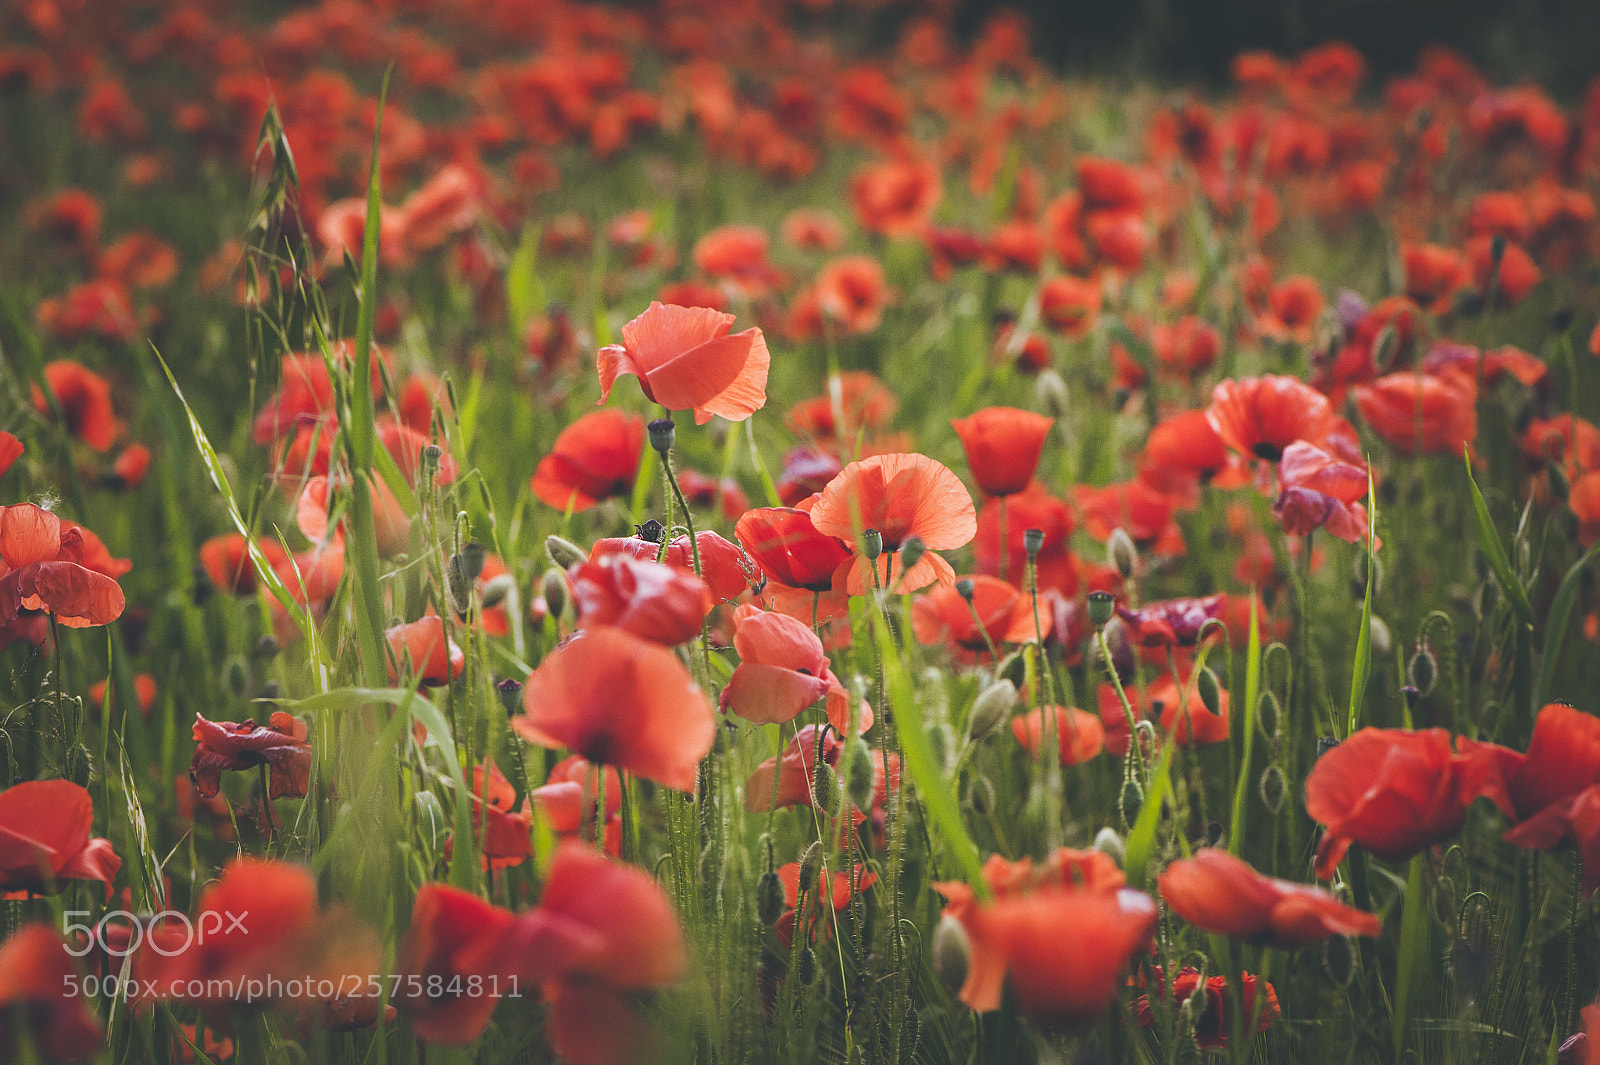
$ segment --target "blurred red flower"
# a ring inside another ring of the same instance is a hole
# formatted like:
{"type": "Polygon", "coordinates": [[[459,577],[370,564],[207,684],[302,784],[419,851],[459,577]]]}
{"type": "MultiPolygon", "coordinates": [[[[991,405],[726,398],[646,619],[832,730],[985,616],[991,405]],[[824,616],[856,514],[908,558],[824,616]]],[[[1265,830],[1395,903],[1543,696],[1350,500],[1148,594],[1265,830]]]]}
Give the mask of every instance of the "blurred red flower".
{"type": "MultiPolygon", "coordinates": [[[[110,382],[74,360],[58,360],[46,364],[44,368],[45,378],[50,394],[60,407],[68,432],[99,452],[109,451],[122,428],[113,414],[110,382]]],[[[32,390],[33,404],[40,414],[49,417],[53,416],[52,400],[35,384],[32,390]]]]}
{"type": "Polygon", "coordinates": [[[113,881],[122,864],[108,840],[90,837],[94,813],[90,794],[85,788],[66,780],[25,781],[0,793],[0,891],[16,897],[58,892],[67,880],[100,880],[106,885],[106,898],[110,898],[113,881]]]}
{"type": "Polygon", "coordinates": [[[760,328],[729,334],[735,316],[708,308],[688,308],[652,302],[650,308],[622,328],[624,344],[604,346],[596,356],[603,404],[619,376],[636,375],[647,398],[671,410],[694,410],[696,424],[705,424],[715,414],[732,421],[743,421],[765,404],[770,356],[760,328]]]}
{"type": "Polygon", "coordinates": [[[1476,407],[1477,389],[1473,376],[1456,370],[1448,370],[1439,376],[1406,371],[1389,374],[1354,389],[1356,405],[1362,417],[1378,436],[1397,450],[1408,455],[1435,453],[1460,455],[1464,446],[1476,437],[1477,421],[1476,407]]]}
{"type": "MultiPolygon", "coordinates": [[[[1204,987],[1205,1004],[1199,1016],[1194,1018],[1194,1035],[1199,1049],[1214,1049],[1226,1047],[1229,1031],[1226,1011],[1229,1006],[1226,976],[1217,975],[1206,979],[1204,987]]],[[[1256,1027],[1246,1037],[1265,1031],[1282,1014],[1275,991],[1270,983],[1265,984],[1266,996],[1257,1013],[1256,1001],[1261,981],[1253,974],[1241,973],[1241,1004],[1244,1017],[1257,1016],[1256,1027]]],[[[1171,1001],[1176,1004],[1188,1001],[1200,987],[1200,972],[1191,968],[1183,968],[1172,984],[1171,1001]]],[[[1142,1027],[1153,1027],[1157,1021],[1147,995],[1139,997],[1133,1004],[1135,1022],[1142,1027]]],[[[1164,976],[1160,968],[1156,966],[1157,996],[1161,994],[1165,984],[1164,976]]]]}
{"type": "MultiPolygon", "coordinates": [[[[716,602],[732,601],[746,592],[758,576],[751,562],[738,545],[710,530],[696,533],[695,540],[700,558],[702,579],[716,602]]],[[[611,556],[620,555],[654,563],[660,551],[660,542],[642,536],[601,538],[595,542],[590,551],[590,563],[611,556]]],[[[667,546],[663,562],[681,574],[694,577],[693,554],[688,537],[685,533],[673,539],[667,546]]]]}
{"type": "Polygon", "coordinates": [[[446,637],[443,621],[437,614],[429,613],[416,621],[393,626],[384,632],[389,652],[386,660],[390,682],[397,682],[403,674],[415,677],[419,683],[430,686],[446,684],[460,676],[465,666],[465,655],[460,647],[446,637]]]}
{"type": "Polygon", "coordinates": [[[516,921],[512,914],[458,888],[429,882],[418,891],[406,936],[400,945],[394,971],[396,976],[394,1004],[406,1013],[417,1036],[426,1042],[455,1046],[467,1045],[482,1033],[499,1002],[502,982],[508,985],[508,936],[516,921]],[[471,993],[473,976],[480,980],[478,993],[471,993]]]}
{"type": "Polygon", "coordinates": [[[1160,893],[1175,914],[1204,931],[1266,943],[1281,949],[1291,949],[1334,935],[1379,935],[1383,927],[1378,916],[1349,907],[1321,888],[1263,876],[1242,860],[1220,849],[1209,846],[1167,866],[1157,882],[1160,893]]]}
{"type": "Polygon", "coordinates": [[[90,1058],[104,1046],[103,1027],[82,996],[67,993],[83,974],[58,935],[44,923],[29,923],[0,943],[0,1059],[21,1061],[24,1042],[47,1063],[66,1062],[90,1058]]]}
{"type": "Polygon", "coordinates": [[[632,487],[637,474],[645,439],[644,421],[640,416],[612,410],[587,413],[569,425],[558,435],[552,452],[540,461],[530,484],[534,497],[559,510],[581,511],[594,507],[603,499],[627,493],[632,487]]]}
{"type": "Polygon", "coordinates": [[[965,418],[952,419],[951,424],[963,444],[971,471],[981,491],[987,496],[998,497],[1014,495],[1025,490],[1032,480],[1054,419],[1034,412],[1008,407],[988,407],[965,418]]]}
{"type": "Polygon", "coordinates": [[[1100,717],[1075,708],[1046,706],[1014,718],[1011,727],[1019,742],[1030,758],[1037,758],[1044,741],[1046,726],[1054,730],[1062,765],[1077,765],[1096,757],[1106,749],[1106,729],[1100,717]]]}
{"type": "Polygon", "coordinates": [[[1328,398],[1295,377],[1264,375],[1256,378],[1228,379],[1216,384],[1206,413],[1207,419],[1225,443],[1238,452],[1275,462],[1279,461],[1288,445],[1300,439],[1320,444],[1335,425],[1335,416],[1328,398]]]}
{"type": "Polygon", "coordinates": [[[192,733],[198,747],[191,761],[190,777],[201,797],[210,798],[218,794],[221,773],[225,770],[245,770],[268,765],[270,779],[269,798],[304,797],[308,792],[312,755],[307,724],[286,712],[273,712],[269,725],[257,726],[251,718],[239,723],[210,721],[197,714],[192,733]]]}
{"type": "Polygon", "coordinates": [[[581,628],[610,624],[667,647],[682,643],[700,634],[704,619],[715,604],[707,583],[694,575],[654,561],[620,553],[602,555],[573,567],[567,575],[581,628]]]}

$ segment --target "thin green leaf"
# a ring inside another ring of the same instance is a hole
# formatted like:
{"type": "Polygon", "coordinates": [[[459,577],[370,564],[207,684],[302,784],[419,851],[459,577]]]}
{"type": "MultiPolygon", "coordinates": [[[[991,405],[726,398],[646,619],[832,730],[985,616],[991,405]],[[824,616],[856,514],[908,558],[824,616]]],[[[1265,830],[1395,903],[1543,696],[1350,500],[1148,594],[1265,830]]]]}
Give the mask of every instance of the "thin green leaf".
{"type": "Polygon", "coordinates": [[[1161,807],[1171,788],[1171,777],[1173,754],[1178,745],[1170,742],[1164,745],[1159,761],[1150,777],[1142,805],[1127,838],[1124,865],[1124,872],[1129,884],[1138,887],[1148,887],[1148,869],[1153,858],[1161,807]]]}
{"type": "Polygon", "coordinates": [[[1464,447],[1464,459],[1469,487],[1476,517],[1480,548],[1509,602],[1522,622],[1531,625],[1533,621],[1533,611],[1525,589],[1512,570],[1507,554],[1496,530],[1484,499],[1472,475],[1470,451],[1464,447]]]}
{"type": "Polygon", "coordinates": [[[1250,780],[1257,707],[1259,699],[1262,654],[1260,625],[1255,596],[1252,590],[1245,671],[1245,694],[1242,730],[1242,753],[1232,805],[1228,844],[1229,853],[1238,857],[1242,845],[1246,822],[1246,796],[1250,780]]]}
{"type": "Polygon", "coordinates": [[[1375,535],[1376,519],[1375,493],[1369,469],[1367,501],[1368,508],[1367,567],[1362,611],[1352,672],[1347,735],[1353,734],[1360,726],[1361,711],[1365,693],[1370,676],[1371,658],[1372,592],[1376,579],[1375,535]]]}
{"type": "Polygon", "coordinates": [[[1543,658],[1539,685],[1532,703],[1539,706],[1548,701],[1554,686],[1555,675],[1571,614],[1582,585],[1583,574],[1600,549],[1600,541],[1596,541],[1565,574],[1551,603],[1546,622],[1543,643],[1543,658]]]}

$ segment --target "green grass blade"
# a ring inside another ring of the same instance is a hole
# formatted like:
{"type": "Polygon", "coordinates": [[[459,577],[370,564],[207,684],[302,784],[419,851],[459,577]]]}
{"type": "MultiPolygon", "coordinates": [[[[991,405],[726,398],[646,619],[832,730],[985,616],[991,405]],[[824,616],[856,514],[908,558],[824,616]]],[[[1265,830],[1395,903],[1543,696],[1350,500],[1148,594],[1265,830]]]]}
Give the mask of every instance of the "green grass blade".
{"type": "Polygon", "coordinates": [[[1369,470],[1367,500],[1368,506],[1367,569],[1361,618],[1353,664],[1349,707],[1347,736],[1359,729],[1363,700],[1370,675],[1371,657],[1372,590],[1376,581],[1375,531],[1376,521],[1375,494],[1369,470]]]}
{"type": "Polygon", "coordinates": [[[1565,574],[1551,603],[1545,626],[1543,645],[1543,658],[1539,684],[1532,701],[1536,705],[1541,705],[1549,699],[1554,686],[1556,669],[1572,611],[1582,586],[1583,574],[1600,549],[1600,541],[1588,548],[1584,554],[1565,574]]]}
{"type": "Polygon", "coordinates": [[[1149,888],[1148,872],[1153,856],[1156,840],[1156,829],[1159,823],[1161,806],[1171,788],[1171,777],[1173,754],[1178,745],[1169,741],[1164,746],[1159,760],[1151,776],[1141,808],[1127,838],[1124,865],[1124,872],[1129,884],[1136,887],[1149,888]]]}
{"type": "Polygon", "coordinates": [[[1469,488],[1476,517],[1480,548],[1513,609],[1524,624],[1533,624],[1533,611],[1525,589],[1514,573],[1500,538],[1494,526],[1485,501],[1472,476],[1470,453],[1464,447],[1464,458],[1469,488]]]}
{"type": "Polygon", "coordinates": [[[1257,705],[1259,698],[1262,653],[1260,627],[1255,595],[1252,590],[1248,636],[1242,730],[1242,751],[1231,811],[1228,845],[1229,853],[1238,857],[1242,844],[1246,820],[1246,796],[1250,785],[1257,705]]]}

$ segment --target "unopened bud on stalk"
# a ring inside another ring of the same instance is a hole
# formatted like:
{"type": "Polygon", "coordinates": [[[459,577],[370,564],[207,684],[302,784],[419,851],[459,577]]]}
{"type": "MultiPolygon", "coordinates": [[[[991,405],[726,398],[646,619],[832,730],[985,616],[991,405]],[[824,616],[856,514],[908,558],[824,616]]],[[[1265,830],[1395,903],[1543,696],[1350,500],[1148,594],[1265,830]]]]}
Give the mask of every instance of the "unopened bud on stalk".
{"type": "Polygon", "coordinates": [[[520,705],[524,685],[519,681],[513,678],[505,678],[496,684],[496,692],[503,706],[508,714],[515,713],[520,705]]]}
{"type": "Polygon", "coordinates": [[[426,477],[431,478],[436,475],[441,463],[443,451],[439,445],[431,443],[422,448],[421,453],[422,471],[426,477]]]}
{"type": "Polygon", "coordinates": [[[934,970],[943,985],[953,993],[965,984],[971,961],[971,942],[966,930],[956,918],[946,915],[940,921],[933,934],[931,947],[934,970]]]}
{"type": "Polygon", "coordinates": [[[1126,853],[1126,847],[1124,839],[1110,827],[1106,826],[1097,833],[1093,842],[1093,847],[1111,857],[1119,866],[1123,863],[1126,853]]]}
{"type": "Polygon", "coordinates": [[[463,574],[457,555],[452,555],[447,561],[445,568],[445,577],[446,589],[451,607],[459,617],[465,617],[471,605],[471,595],[473,582],[463,574]]]}
{"type": "Polygon", "coordinates": [[[1259,784],[1262,802],[1270,814],[1276,816],[1282,809],[1288,790],[1284,775],[1277,765],[1269,765],[1261,776],[1259,784]]]}
{"type": "Polygon", "coordinates": [[[817,965],[815,951],[808,945],[800,951],[797,960],[797,975],[801,985],[810,986],[813,982],[817,974],[817,965]]]}
{"type": "Polygon", "coordinates": [[[986,776],[980,775],[973,778],[967,792],[967,802],[973,812],[981,816],[985,816],[995,808],[995,797],[993,785],[986,776]]]}
{"type": "Polygon", "coordinates": [[[862,555],[869,561],[876,561],[883,549],[881,533],[875,529],[867,529],[863,531],[861,546],[862,555]]]}
{"type": "Polygon", "coordinates": [[[553,534],[546,537],[545,544],[546,553],[552,563],[563,570],[587,560],[588,554],[577,545],[559,536],[553,534]]]}
{"type": "Polygon", "coordinates": [[[900,547],[900,556],[902,573],[908,571],[918,563],[926,552],[926,547],[923,541],[918,537],[913,536],[907,538],[900,547]]]}
{"type": "Polygon", "coordinates": [[[865,811],[872,808],[875,790],[876,772],[874,762],[867,744],[858,738],[850,744],[844,759],[847,789],[851,801],[857,809],[865,811]]]}
{"type": "Polygon", "coordinates": [[[996,730],[1004,721],[1010,709],[1015,703],[1018,692],[1016,685],[1007,679],[999,679],[986,686],[976,698],[968,721],[968,736],[975,741],[981,740],[996,730]]]}
{"type": "Polygon", "coordinates": [[[655,451],[664,456],[671,450],[675,442],[675,425],[671,418],[654,419],[649,423],[647,428],[650,445],[655,451]]]}
{"type": "Polygon", "coordinates": [[[554,618],[560,618],[564,616],[571,598],[565,575],[560,569],[551,566],[542,576],[540,584],[540,594],[546,604],[547,613],[554,618]]]}
{"type": "Polygon", "coordinates": [[[225,662],[223,668],[223,679],[225,688],[233,698],[243,698],[252,686],[249,667],[241,656],[230,656],[225,662]]]}
{"type": "Polygon", "coordinates": [[[1115,605],[1115,598],[1111,593],[1098,590],[1089,592],[1086,598],[1087,604],[1087,611],[1090,622],[1098,629],[1103,628],[1113,617],[1115,605]]]}
{"type": "Polygon", "coordinates": [[[756,910],[758,918],[762,924],[770,927],[776,923],[782,915],[785,901],[782,883],[775,872],[769,871],[762,875],[758,881],[756,896],[756,910]]]}
{"type": "Polygon", "coordinates": [[[1028,560],[1035,563],[1043,545],[1044,537],[1043,529],[1030,528],[1024,531],[1023,541],[1028,560]]]}
{"type": "Polygon", "coordinates": [[[1438,674],[1437,661],[1426,641],[1419,641],[1407,665],[1407,678],[1411,686],[1417,689],[1421,697],[1426,697],[1431,694],[1436,682],[1438,674]]]}
{"type": "Polygon", "coordinates": [[[813,800],[815,807],[821,812],[831,815],[837,811],[839,795],[839,779],[833,768],[824,763],[819,763],[814,777],[813,800]]]}
{"type": "Polygon", "coordinates": [[[1202,703],[1207,711],[1213,715],[1220,716],[1220,688],[1217,676],[1208,666],[1204,666],[1199,671],[1197,682],[1198,693],[1202,703]]]}
{"type": "Polygon", "coordinates": [[[821,840],[813,842],[802,855],[798,876],[798,880],[801,890],[815,890],[820,870],[823,854],[821,840]]]}
{"type": "Polygon", "coordinates": [[[472,540],[464,544],[456,555],[452,557],[452,563],[459,566],[462,574],[468,581],[475,581],[483,571],[487,553],[485,546],[478,541],[472,540]]]}
{"type": "Polygon", "coordinates": [[[1110,565],[1126,580],[1132,578],[1138,567],[1139,555],[1131,536],[1120,526],[1112,530],[1107,542],[1107,555],[1110,565]]]}
{"type": "Polygon", "coordinates": [[[482,606],[486,609],[494,608],[504,603],[515,586],[515,579],[510,573],[504,573],[491,578],[484,583],[481,596],[482,606]]]}
{"type": "Polygon", "coordinates": [[[1257,725],[1264,737],[1269,740],[1277,738],[1281,732],[1281,721],[1282,715],[1281,706],[1275,694],[1269,690],[1263,690],[1257,702],[1257,725]]]}
{"type": "Polygon", "coordinates": [[[260,660],[269,660],[277,655],[281,649],[278,640],[273,636],[269,634],[261,636],[256,645],[254,656],[260,660]]]}
{"type": "Polygon", "coordinates": [[[1011,653],[1001,660],[996,670],[997,678],[1009,681],[1016,687],[1020,688],[1026,682],[1027,668],[1026,654],[1024,650],[1019,650],[1011,653]]]}
{"type": "Polygon", "coordinates": [[[973,600],[975,589],[973,580],[969,577],[965,577],[958,580],[955,585],[955,590],[964,600],[970,604],[973,600]]]}
{"type": "Polygon", "coordinates": [[[1040,372],[1035,383],[1036,400],[1042,408],[1052,416],[1058,419],[1064,418],[1068,412],[1070,397],[1068,388],[1062,377],[1056,370],[1048,368],[1040,372]]]}
{"type": "Polygon", "coordinates": [[[1399,344],[1399,334],[1392,323],[1385,326],[1378,334],[1373,345],[1372,364],[1381,369],[1387,367],[1395,357],[1399,344]]]}
{"type": "Polygon", "coordinates": [[[1144,801],[1144,790],[1137,780],[1130,777],[1124,781],[1119,800],[1119,809],[1125,827],[1131,829],[1137,818],[1144,801]]]}

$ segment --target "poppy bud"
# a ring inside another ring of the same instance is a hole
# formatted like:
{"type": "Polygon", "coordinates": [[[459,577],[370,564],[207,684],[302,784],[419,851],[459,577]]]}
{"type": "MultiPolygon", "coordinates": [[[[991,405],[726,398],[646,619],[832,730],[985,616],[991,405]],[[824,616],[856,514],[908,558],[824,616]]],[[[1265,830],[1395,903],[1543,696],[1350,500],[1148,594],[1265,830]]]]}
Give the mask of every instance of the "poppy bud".
{"type": "Polygon", "coordinates": [[[223,673],[224,687],[235,698],[243,698],[250,689],[251,681],[248,665],[241,656],[231,656],[224,662],[223,673]]]}
{"type": "Polygon", "coordinates": [[[1281,733],[1281,706],[1275,694],[1269,690],[1263,690],[1258,701],[1256,721],[1263,736],[1270,741],[1277,738],[1281,733]]]}
{"type": "Polygon", "coordinates": [[[1373,365],[1381,370],[1389,365],[1396,353],[1399,345],[1399,335],[1394,324],[1385,325],[1374,340],[1372,358],[1373,365]]]}
{"type": "Polygon", "coordinates": [[[796,966],[798,979],[803,986],[809,986],[815,979],[817,972],[816,954],[811,947],[807,946],[800,951],[796,966]]]}
{"type": "Polygon", "coordinates": [[[546,537],[545,548],[548,557],[554,565],[564,570],[574,565],[587,561],[588,553],[570,541],[553,534],[546,537]]]}
{"type": "Polygon", "coordinates": [[[775,872],[769,871],[762,875],[758,881],[756,896],[756,910],[758,918],[762,924],[770,927],[776,923],[782,915],[785,901],[782,883],[775,872]]]}
{"type": "Polygon", "coordinates": [[[1275,817],[1280,811],[1287,796],[1287,785],[1283,772],[1275,765],[1269,765],[1260,778],[1259,787],[1261,799],[1267,811],[1275,817]]]}
{"type": "Polygon", "coordinates": [[[459,556],[452,555],[445,566],[446,589],[451,606],[458,617],[465,617],[471,605],[472,582],[463,575],[459,564],[459,556]]]}
{"type": "Polygon", "coordinates": [[[926,547],[923,541],[918,537],[912,536],[903,541],[900,550],[900,556],[902,567],[902,572],[909,570],[917,564],[926,552],[926,547]]]}
{"type": "Polygon", "coordinates": [[[946,914],[940,920],[933,934],[931,947],[934,970],[943,985],[954,994],[966,982],[971,960],[971,945],[969,936],[959,920],[946,914]]]}
{"type": "Polygon", "coordinates": [[[709,439],[715,449],[720,450],[726,443],[731,427],[731,423],[720,415],[713,417],[711,421],[706,427],[709,439]]]}
{"type": "Polygon", "coordinates": [[[1039,553],[1043,546],[1044,534],[1042,529],[1031,528],[1024,531],[1023,541],[1028,560],[1035,563],[1039,553]]]}
{"type": "Polygon", "coordinates": [[[671,418],[654,419],[648,423],[647,430],[651,447],[660,454],[664,456],[671,450],[675,442],[675,425],[671,418]]]}
{"type": "Polygon", "coordinates": [[[254,654],[258,660],[269,660],[277,655],[281,649],[279,643],[275,637],[269,634],[261,637],[257,642],[254,654]]]}
{"type": "Polygon", "coordinates": [[[1126,847],[1124,839],[1110,827],[1106,825],[1096,835],[1093,842],[1093,848],[1110,856],[1119,866],[1123,863],[1126,853],[1126,847]]]}
{"type": "Polygon", "coordinates": [[[563,617],[570,600],[570,594],[565,574],[560,570],[552,567],[541,577],[540,594],[545,601],[548,614],[552,617],[557,618],[563,617]]]}
{"type": "Polygon", "coordinates": [[[481,596],[481,604],[484,609],[489,609],[501,605],[506,599],[515,586],[515,581],[511,574],[507,573],[492,578],[484,583],[481,596]]]}
{"type": "Polygon", "coordinates": [[[824,763],[818,763],[813,782],[813,801],[816,808],[822,812],[831,815],[837,810],[840,786],[839,778],[833,768],[824,763]]]}
{"type": "Polygon", "coordinates": [[[810,887],[814,889],[817,881],[822,860],[822,845],[820,840],[812,843],[802,855],[798,877],[798,882],[802,890],[810,887]]]}
{"type": "Polygon", "coordinates": [[[265,682],[256,694],[256,699],[262,701],[274,701],[280,699],[282,695],[282,690],[280,685],[276,680],[265,682]]]}
{"type": "Polygon", "coordinates": [[[882,552],[883,546],[881,534],[877,529],[865,529],[862,534],[861,550],[864,557],[870,561],[875,561],[882,552]]]}
{"type": "Polygon", "coordinates": [[[520,705],[523,687],[522,683],[513,678],[505,678],[496,684],[496,690],[502,704],[508,714],[515,713],[520,705]]]}
{"type": "Polygon", "coordinates": [[[1120,526],[1112,530],[1107,542],[1107,557],[1110,564],[1125,580],[1131,579],[1138,567],[1139,556],[1131,536],[1120,526]]]}
{"type": "Polygon", "coordinates": [[[472,540],[463,545],[459,553],[453,557],[452,562],[459,565],[462,574],[468,581],[475,581],[480,575],[484,567],[487,552],[483,544],[477,541],[472,540]]]}
{"type": "Polygon", "coordinates": [[[1014,686],[1020,686],[1026,682],[1027,666],[1027,661],[1024,650],[1019,649],[1003,658],[996,669],[997,678],[1010,681],[1014,686]]]}
{"type": "Polygon", "coordinates": [[[1445,875],[1440,875],[1435,885],[1434,902],[1435,912],[1439,920],[1448,927],[1457,918],[1456,905],[1456,893],[1453,879],[1445,875]]]}
{"type": "Polygon", "coordinates": [[[972,602],[975,588],[973,580],[969,577],[965,577],[958,580],[955,585],[955,589],[962,599],[970,604],[972,602]]]}
{"type": "Polygon", "coordinates": [[[1220,716],[1220,690],[1217,675],[1206,665],[1199,670],[1196,686],[1201,700],[1206,710],[1213,715],[1220,716]]]}
{"type": "Polygon", "coordinates": [[[1371,648],[1374,656],[1387,656],[1392,647],[1392,637],[1388,626],[1380,617],[1373,615],[1370,620],[1371,638],[1371,648]]]}
{"type": "Polygon", "coordinates": [[[1115,599],[1111,593],[1104,591],[1093,591],[1087,594],[1087,613],[1092,624],[1098,629],[1103,628],[1112,618],[1114,611],[1115,599]]]}
{"type": "Polygon", "coordinates": [[[1008,679],[1000,679],[989,684],[980,692],[975,701],[968,722],[968,737],[975,741],[985,738],[1003,723],[1006,715],[1017,699],[1017,686],[1008,679]]]}
{"type": "Polygon", "coordinates": [[[1407,665],[1407,678],[1411,686],[1415,687],[1421,697],[1427,697],[1432,691],[1436,683],[1438,672],[1437,661],[1426,641],[1420,641],[1407,665]]]}
{"type": "Polygon", "coordinates": [[[1124,781],[1120,794],[1119,807],[1124,826],[1130,829],[1136,820],[1144,800],[1144,791],[1138,781],[1130,777],[1124,781]]]}
{"type": "Polygon", "coordinates": [[[1353,980],[1356,966],[1356,957],[1350,936],[1334,935],[1324,940],[1323,953],[1323,966],[1330,979],[1340,987],[1348,987],[1353,980]]]}
{"type": "MultiPolygon", "coordinates": [[[[1207,1006],[1207,996],[1208,988],[1206,979],[1198,979],[1192,992],[1184,1002],[1181,1009],[1188,1014],[1183,1018],[1182,1025],[1183,1030],[1192,1030],[1193,1025],[1192,1019],[1203,1015],[1207,1006]]],[[[1199,975],[1204,976],[1203,972],[1199,975]]]]}
{"type": "Polygon", "coordinates": [[[978,775],[972,779],[967,792],[967,803],[973,812],[981,816],[985,816],[995,808],[995,796],[993,786],[986,776],[978,775]]]}
{"type": "Polygon", "coordinates": [[[876,773],[871,753],[866,744],[859,739],[850,744],[844,758],[848,793],[853,804],[860,810],[870,810],[873,804],[876,773]]]}
{"type": "Polygon", "coordinates": [[[1059,420],[1065,418],[1068,412],[1070,397],[1068,387],[1059,373],[1053,369],[1045,369],[1038,376],[1035,383],[1035,393],[1038,404],[1049,414],[1059,420]]]}

